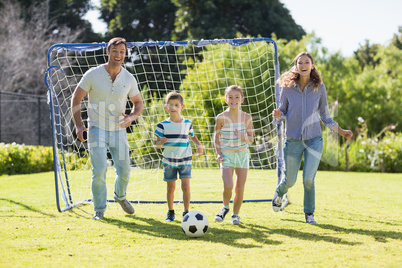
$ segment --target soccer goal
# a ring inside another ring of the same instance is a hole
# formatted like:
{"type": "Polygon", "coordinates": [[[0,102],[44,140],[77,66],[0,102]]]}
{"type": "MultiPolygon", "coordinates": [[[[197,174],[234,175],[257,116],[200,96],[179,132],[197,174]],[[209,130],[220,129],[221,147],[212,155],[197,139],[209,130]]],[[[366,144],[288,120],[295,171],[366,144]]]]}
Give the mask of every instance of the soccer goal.
{"type": "MultiPolygon", "coordinates": [[[[282,126],[273,122],[272,111],[276,106],[279,95],[279,89],[276,81],[279,75],[278,53],[276,43],[268,38],[247,38],[241,39],[202,40],[198,41],[129,42],[126,60],[124,67],[132,73],[138,82],[144,105],[143,113],[127,130],[130,147],[130,156],[132,169],[126,197],[133,203],[160,203],[166,200],[166,184],[163,180],[163,172],[161,162],[162,150],[156,149],[154,131],[157,123],[169,117],[164,108],[164,98],[168,92],[177,91],[183,95],[185,107],[181,116],[192,120],[195,133],[205,148],[203,157],[194,156],[197,148],[193,147],[193,169],[191,183],[192,203],[221,202],[223,185],[213,145],[213,133],[216,116],[227,108],[224,99],[224,89],[233,84],[241,86],[246,94],[242,110],[252,115],[255,141],[250,147],[251,157],[250,166],[245,193],[245,201],[269,201],[278,180],[281,176],[282,160],[282,126]]],[[[51,126],[53,141],[55,183],[57,207],[59,211],[64,211],[83,203],[91,201],[92,196],[90,187],[91,175],[91,164],[86,143],[80,142],[76,137],[70,108],[71,96],[82,76],[88,69],[107,62],[106,43],[83,43],[81,44],[54,44],[48,51],[47,58],[48,68],[45,75],[45,81],[48,88],[48,101],[50,106],[51,126]]],[[[112,203],[115,172],[110,158],[107,178],[108,192],[108,200],[112,203]]],[[[86,125],[88,101],[86,96],[82,103],[82,117],[86,125]]],[[[176,202],[181,202],[181,191],[176,190],[176,202]]],[[[131,108],[128,101],[127,113],[131,108]]]]}

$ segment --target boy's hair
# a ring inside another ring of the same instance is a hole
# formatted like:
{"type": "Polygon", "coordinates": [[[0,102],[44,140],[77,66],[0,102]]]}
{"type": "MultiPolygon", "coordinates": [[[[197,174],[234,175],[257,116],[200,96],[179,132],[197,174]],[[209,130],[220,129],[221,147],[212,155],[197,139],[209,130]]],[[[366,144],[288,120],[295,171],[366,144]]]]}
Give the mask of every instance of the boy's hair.
{"type": "Polygon", "coordinates": [[[228,93],[232,90],[234,90],[240,92],[240,93],[243,99],[244,97],[243,89],[240,86],[236,85],[232,85],[228,87],[225,90],[225,97],[227,97],[228,93]]]}
{"type": "Polygon", "coordinates": [[[180,102],[183,106],[184,100],[181,94],[177,92],[169,92],[171,93],[167,94],[166,99],[166,104],[168,104],[169,100],[175,100],[175,99],[180,101],[180,102]]]}
{"type": "Polygon", "coordinates": [[[119,37],[114,37],[116,38],[112,38],[108,43],[107,48],[107,50],[109,53],[112,45],[115,46],[122,44],[126,45],[125,46],[126,52],[127,50],[127,43],[126,39],[119,37]]]}

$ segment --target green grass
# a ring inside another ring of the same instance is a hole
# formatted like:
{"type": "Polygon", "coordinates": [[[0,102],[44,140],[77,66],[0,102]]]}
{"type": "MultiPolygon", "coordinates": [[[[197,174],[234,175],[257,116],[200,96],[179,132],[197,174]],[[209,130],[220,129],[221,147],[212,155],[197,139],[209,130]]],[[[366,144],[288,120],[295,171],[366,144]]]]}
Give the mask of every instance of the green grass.
{"type": "MultiPolygon", "coordinates": [[[[191,204],[191,210],[198,210],[206,214],[210,222],[210,229],[205,236],[195,239],[187,238],[181,231],[179,219],[172,223],[164,223],[167,204],[135,204],[136,213],[131,216],[124,214],[117,204],[109,204],[103,221],[91,220],[93,209],[90,203],[62,213],[56,211],[53,173],[0,177],[0,267],[297,267],[400,267],[402,260],[401,254],[402,206],[401,194],[402,174],[324,172],[319,171],[316,180],[316,207],[315,218],[320,224],[316,226],[305,224],[302,204],[303,192],[301,178],[290,191],[292,203],[283,212],[273,213],[270,203],[244,203],[240,213],[243,224],[239,226],[232,226],[227,218],[222,224],[213,222],[214,216],[222,204],[191,204]]],[[[266,197],[271,198],[275,181],[269,180],[270,190],[266,197]]],[[[175,210],[181,213],[183,204],[175,204],[175,210]]],[[[251,184],[246,190],[250,195],[255,187],[251,184]]],[[[217,196],[210,199],[221,199],[217,196]]]]}

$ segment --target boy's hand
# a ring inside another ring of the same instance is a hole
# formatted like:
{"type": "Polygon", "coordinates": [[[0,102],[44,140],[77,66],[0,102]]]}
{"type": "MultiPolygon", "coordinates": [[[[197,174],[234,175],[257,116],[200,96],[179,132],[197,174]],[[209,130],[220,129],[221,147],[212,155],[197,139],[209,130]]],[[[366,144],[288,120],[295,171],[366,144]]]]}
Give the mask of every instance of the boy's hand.
{"type": "Polygon", "coordinates": [[[160,145],[164,145],[167,141],[167,138],[166,137],[162,137],[160,141],[160,145]]]}
{"type": "Polygon", "coordinates": [[[198,156],[202,156],[203,154],[203,149],[202,145],[198,145],[197,148],[197,150],[198,156]]]}

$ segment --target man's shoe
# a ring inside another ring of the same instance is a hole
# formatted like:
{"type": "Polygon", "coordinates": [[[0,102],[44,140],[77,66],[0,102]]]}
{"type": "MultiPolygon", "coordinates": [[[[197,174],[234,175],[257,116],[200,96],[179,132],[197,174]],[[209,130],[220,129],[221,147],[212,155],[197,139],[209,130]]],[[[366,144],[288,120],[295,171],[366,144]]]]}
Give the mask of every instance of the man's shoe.
{"type": "Polygon", "coordinates": [[[318,225],[318,224],[314,219],[314,214],[305,214],[306,223],[312,224],[314,225],[318,225]]]}
{"type": "Polygon", "coordinates": [[[182,213],[182,217],[184,217],[187,213],[188,215],[189,211],[185,211],[182,213]]]}
{"type": "Polygon", "coordinates": [[[231,218],[230,222],[235,225],[237,225],[241,223],[240,221],[240,217],[237,215],[232,215],[231,218]]]}
{"type": "Polygon", "coordinates": [[[217,213],[215,217],[215,221],[220,222],[222,222],[224,219],[226,215],[229,211],[230,210],[224,207],[222,207],[220,211],[217,213]]]}
{"type": "Polygon", "coordinates": [[[95,212],[95,215],[91,218],[94,220],[100,220],[104,218],[104,212],[95,212]]]}
{"type": "Polygon", "coordinates": [[[114,198],[117,203],[119,203],[123,210],[128,214],[134,214],[135,211],[131,204],[126,200],[128,199],[120,200],[115,197],[116,198],[114,198]]]}
{"type": "Polygon", "coordinates": [[[174,221],[175,217],[175,212],[168,211],[167,214],[165,222],[170,222],[174,221]]]}
{"type": "Polygon", "coordinates": [[[282,197],[278,196],[276,192],[275,193],[274,198],[272,200],[272,205],[273,211],[278,212],[281,210],[282,204],[282,197]]]}

